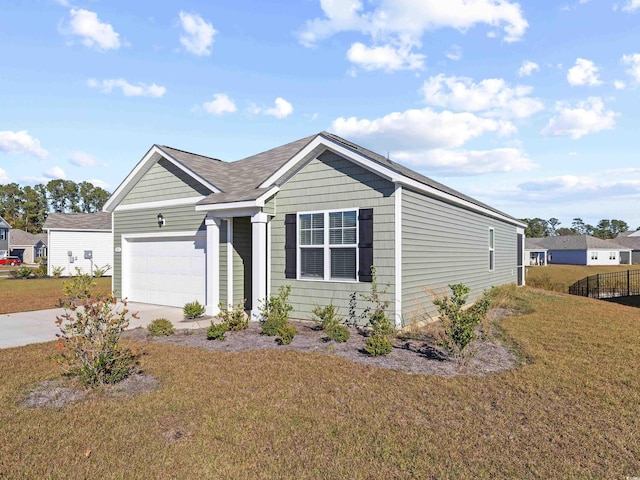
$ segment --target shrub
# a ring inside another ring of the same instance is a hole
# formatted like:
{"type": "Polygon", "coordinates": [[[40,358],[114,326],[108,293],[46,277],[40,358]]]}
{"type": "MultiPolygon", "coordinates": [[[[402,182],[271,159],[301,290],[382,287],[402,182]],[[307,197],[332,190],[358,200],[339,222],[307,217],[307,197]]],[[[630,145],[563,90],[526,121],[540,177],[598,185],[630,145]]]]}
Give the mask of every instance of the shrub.
{"type": "Polygon", "coordinates": [[[463,284],[448,285],[452,293],[451,297],[445,296],[440,299],[435,299],[433,302],[438,308],[443,329],[443,337],[439,343],[456,357],[462,357],[466,348],[472,341],[475,337],[475,327],[485,318],[491,303],[489,296],[486,294],[467,310],[463,309],[470,292],[470,288],[463,284]]]}
{"type": "Polygon", "coordinates": [[[31,277],[34,273],[34,269],[24,266],[22,266],[17,269],[11,272],[11,275],[15,278],[23,279],[27,279],[31,277]]]}
{"type": "Polygon", "coordinates": [[[55,278],[59,278],[62,274],[64,271],[64,267],[60,266],[58,266],[52,268],[52,276],[55,278]]]}
{"type": "Polygon", "coordinates": [[[102,267],[94,266],[93,276],[94,274],[94,276],[99,278],[103,276],[111,269],[111,264],[107,264],[102,267]]]}
{"type": "Polygon", "coordinates": [[[221,303],[218,305],[220,312],[218,316],[228,326],[228,330],[233,331],[237,331],[245,329],[248,327],[248,318],[244,310],[244,301],[232,306],[230,310],[221,303]]]}
{"type": "Polygon", "coordinates": [[[374,356],[388,355],[392,350],[392,343],[384,334],[374,333],[372,336],[368,337],[365,343],[364,349],[370,356],[374,356]]]}
{"type": "Polygon", "coordinates": [[[287,345],[291,343],[294,337],[297,333],[296,328],[292,325],[288,323],[283,323],[278,330],[277,335],[277,342],[282,345],[287,345]]]}
{"type": "Polygon", "coordinates": [[[263,302],[259,309],[261,317],[262,327],[262,334],[270,336],[278,336],[282,327],[287,324],[291,312],[294,308],[288,302],[288,298],[291,290],[290,285],[280,287],[278,296],[272,295],[263,302]]]}
{"type": "Polygon", "coordinates": [[[369,324],[375,333],[383,335],[390,335],[395,333],[395,329],[393,325],[387,316],[385,311],[381,309],[377,309],[372,311],[369,317],[369,324]]]}
{"type": "Polygon", "coordinates": [[[340,343],[346,342],[350,337],[350,332],[348,328],[344,325],[340,324],[329,325],[325,330],[328,339],[340,343]]]}
{"type": "MultiPolygon", "coordinates": [[[[59,363],[69,374],[77,376],[82,384],[89,387],[115,383],[124,379],[132,372],[135,364],[135,354],[132,350],[122,347],[119,342],[120,335],[129,325],[128,311],[125,305],[119,312],[115,307],[116,301],[112,295],[102,298],[94,298],[89,294],[86,298],[80,299],[67,298],[65,314],[56,318],[56,324],[60,327],[61,333],[57,334],[58,340],[56,348],[59,352],[56,358],[59,363]]],[[[135,319],[137,314],[131,314],[135,319]]]]}
{"type": "Polygon", "coordinates": [[[62,302],[63,306],[69,306],[74,302],[88,298],[96,284],[92,277],[88,274],[83,273],[77,266],[76,268],[76,275],[72,277],[63,283],[63,289],[65,300],[62,302]]]}
{"type": "Polygon", "coordinates": [[[228,326],[225,322],[216,324],[212,322],[207,331],[207,338],[213,340],[225,341],[225,335],[228,330],[228,326]]]}
{"type": "Polygon", "coordinates": [[[195,302],[190,302],[185,304],[183,308],[183,313],[185,318],[190,319],[194,319],[201,316],[205,313],[205,307],[203,306],[196,300],[195,302]]]}
{"type": "Polygon", "coordinates": [[[171,335],[175,332],[175,328],[172,323],[168,320],[163,318],[157,318],[150,323],[147,327],[149,333],[153,336],[167,336],[171,335]]]}
{"type": "Polygon", "coordinates": [[[331,303],[325,307],[315,306],[312,310],[312,319],[319,329],[325,330],[330,326],[339,324],[342,322],[343,318],[337,315],[337,307],[331,303]]]}
{"type": "Polygon", "coordinates": [[[44,278],[47,274],[47,266],[46,262],[40,262],[37,268],[34,269],[33,273],[35,277],[40,278],[44,278]]]}

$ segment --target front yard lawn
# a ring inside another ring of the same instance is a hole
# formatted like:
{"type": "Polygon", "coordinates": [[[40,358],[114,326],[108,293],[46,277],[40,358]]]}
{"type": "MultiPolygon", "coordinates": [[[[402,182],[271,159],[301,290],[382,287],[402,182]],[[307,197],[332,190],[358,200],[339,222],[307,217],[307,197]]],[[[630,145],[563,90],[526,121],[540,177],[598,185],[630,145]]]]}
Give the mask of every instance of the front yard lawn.
{"type": "Polygon", "coordinates": [[[55,352],[54,343],[0,350],[0,478],[520,478],[622,478],[640,476],[640,374],[640,310],[595,300],[523,288],[517,290],[518,300],[502,307],[525,306],[528,313],[503,319],[500,324],[506,338],[519,347],[525,365],[497,375],[444,377],[410,374],[358,364],[332,355],[273,350],[227,353],[154,343],[126,343],[143,352],[140,368],[157,379],[160,387],[148,394],[114,397],[98,392],[57,410],[19,406],[27,393],[43,380],[59,378],[59,370],[49,358],[55,352]]]}
{"type": "MultiPolygon", "coordinates": [[[[59,307],[59,301],[63,296],[63,286],[64,278],[34,278],[25,280],[8,278],[0,278],[0,314],[20,312],[54,308],[59,307]]],[[[96,292],[102,294],[108,294],[111,290],[111,277],[103,277],[95,279],[97,285],[96,292]]]]}

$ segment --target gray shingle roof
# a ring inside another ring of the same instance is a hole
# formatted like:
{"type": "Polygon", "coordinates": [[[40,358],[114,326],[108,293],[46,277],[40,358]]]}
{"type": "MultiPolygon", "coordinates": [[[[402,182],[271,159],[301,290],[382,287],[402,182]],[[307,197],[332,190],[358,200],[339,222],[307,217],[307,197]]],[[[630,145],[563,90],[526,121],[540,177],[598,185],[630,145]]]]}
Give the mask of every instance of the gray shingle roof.
{"type": "Polygon", "coordinates": [[[220,189],[223,193],[213,193],[198,203],[204,205],[252,200],[256,199],[267,190],[258,188],[263,182],[277,171],[314,139],[319,136],[338,143],[369,159],[422,184],[516,221],[519,220],[477,200],[392,161],[385,157],[328,132],[320,132],[319,134],[306,137],[270,150],[233,162],[226,163],[216,159],[186,152],[166,146],[157,146],[162,150],[180,162],[195,173],[220,189]]]}
{"type": "Polygon", "coordinates": [[[10,245],[11,247],[22,246],[33,246],[41,242],[46,245],[46,233],[43,240],[43,234],[32,234],[23,230],[19,229],[12,229],[9,236],[10,245]]]}
{"type": "Polygon", "coordinates": [[[541,242],[545,239],[543,238],[525,238],[525,248],[526,250],[547,249],[541,245],[541,242]]]}
{"type": "Polygon", "coordinates": [[[44,230],[53,229],[86,230],[112,230],[111,212],[81,213],[56,213],[49,214],[43,227],[44,230]]]}
{"type": "MultiPolygon", "coordinates": [[[[622,234],[615,238],[609,241],[622,246],[635,250],[640,250],[640,236],[631,235],[629,234],[622,236],[622,234]]],[[[629,233],[635,233],[634,231],[629,233]]]]}
{"type": "Polygon", "coordinates": [[[584,250],[591,249],[614,250],[628,250],[628,248],[611,241],[607,241],[588,235],[570,235],[566,236],[553,236],[537,239],[537,246],[545,248],[549,250],[584,250]]]}

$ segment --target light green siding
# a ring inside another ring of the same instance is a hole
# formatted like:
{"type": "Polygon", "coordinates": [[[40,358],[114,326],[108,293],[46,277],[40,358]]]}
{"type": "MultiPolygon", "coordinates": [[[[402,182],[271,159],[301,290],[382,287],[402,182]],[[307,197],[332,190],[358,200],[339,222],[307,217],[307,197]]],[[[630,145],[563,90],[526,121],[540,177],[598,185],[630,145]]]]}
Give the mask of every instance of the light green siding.
{"type": "Polygon", "coordinates": [[[265,202],[265,205],[262,209],[263,212],[271,215],[275,215],[276,211],[276,196],[273,196],[265,202]]]}
{"type": "Polygon", "coordinates": [[[436,311],[432,302],[435,295],[449,294],[448,284],[463,283],[471,288],[470,302],[478,297],[484,290],[502,284],[516,282],[517,240],[516,226],[446,203],[407,189],[403,189],[402,198],[402,297],[404,325],[433,316],[436,311]],[[489,227],[495,228],[495,271],[489,271],[489,227]]]}
{"type": "MultiPolygon", "coordinates": [[[[277,194],[277,214],[271,221],[272,242],[271,255],[272,261],[271,294],[277,294],[279,287],[287,284],[291,286],[292,318],[309,319],[314,305],[324,306],[331,302],[338,306],[340,315],[348,317],[350,294],[370,293],[371,283],[310,281],[285,278],[285,215],[291,213],[340,209],[373,208],[374,222],[374,264],[377,269],[380,288],[387,288],[385,299],[390,302],[389,315],[394,316],[394,184],[333,153],[326,152],[306,165],[285,184],[277,194]]],[[[358,297],[358,314],[366,304],[358,297]]]]}
{"type": "Polygon", "coordinates": [[[219,301],[222,305],[227,303],[227,284],[228,286],[227,269],[227,221],[221,221],[220,225],[219,246],[219,301]]]}
{"type": "Polygon", "coordinates": [[[251,305],[251,240],[252,236],[251,227],[251,222],[249,217],[234,217],[233,236],[233,303],[237,304],[245,300],[245,308],[250,309],[251,305]]]}
{"type": "Polygon", "coordinates": [[[209,190],[204,187],[190,177],[188,175],[166,159],[162,158],[149,169],[149,170],[136,184],[121,203],[123,205],[141,203],[155,201],[204,196],[210,194],[209,190]]]}
{"type": "MultiPolygon", "coordinates": [[[[166,222],[160,231],[157,220],[158,209],[145,209],[114,212],[114,248],[122,247],[122,234],[141,234],[146,233],[153,234],[175,232],[195,232],[205,229],[204,221],[206,214],[195,211],[194,205],[182,205],[173,207],[163,207],[162,212],[166,222]]],[[[121,278],[122,270],[121,265],[122,257],[121,252],[114,251],[114,265],[113,288],[117,296],[121,295],[122,287],[121,278]]]]}

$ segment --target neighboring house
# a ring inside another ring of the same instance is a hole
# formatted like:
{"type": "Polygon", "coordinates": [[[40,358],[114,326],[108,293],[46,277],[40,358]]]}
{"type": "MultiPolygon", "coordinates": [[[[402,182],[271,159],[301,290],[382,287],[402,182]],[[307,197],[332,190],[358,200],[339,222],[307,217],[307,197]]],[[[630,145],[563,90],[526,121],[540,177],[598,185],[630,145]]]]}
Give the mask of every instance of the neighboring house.
{"type": "MultiPolygon", "coordinates": [[[[63,268],[63,276],[74,275],[78,267],[82,273],[90,273],[94,269],[113,265],[113,251],[112,218],[111,214],[107,212],[99,212],[95,213],[51,213],[47,218],[43,227],[48,236],[48,274],[52,275],[55,268],[63,268]]],[[[105,275],[111,276],[112,271],[111,267],[105,275]]]]}
{"type": "Polygon", "coordinates": [[[0,256],[7,255],[9,250],[9,235],[11,228],[9,224],[0,216],[0,256]]]}
{"type": "Polygon", "coordinates": [[[547,249],[547,264],[597,265],[621,265],[621,257],[627,259],[626,264],[631,264],[628,260],[630,249],[610,241],[606,241],[589,235],[571,235],[567,236],[553,236],[526,240],[526,248],[547,249]]]}
{"type": "Polygon", "coordinates": [[[631,250],[630,254],[623,254],[623,263],[629,263],[628,255],[632,256],[631,257],[631,263],[636,264],[640,264],[640,231],[629,231],[620,233],[616,238],[611,241],[618,245],[623,246],[631,250]]]}
{"type": "Polygon", "coordinates": [[[525,264],[531,266],[546,266],[547,262],[548,250],[540,245],[540,241],[544,238],[525,238],[525,264]]]}
{"type": "Polygon", "coordinates": [[[264,299],[286,285],[290,285],[294,318],[310,318],[313,306],[334,303],[345,318],[356,300],[358,314],[366,304],[359,295],[370,293],[373,279],[371,265],[375,266],[379,290],[387,290],[382,299],[389,301],[388,313],[399,328],[434,313],[433,296],[448,293],[447,284],[464,283],[472,289],[472,300],[494,285],[523,282],[524,225],[516,219],[370,151],[325,132],[231,163],[154,144],[105,204],[104,211],[113,213],[114,237],[114,262],[113,291],[132,301],[177,306],[196,300],[206,306],[208,315],[218,313],[218,304],[243,304],[255,320],[259,317],[259,308],[264,299]]]}
{"type": "Polygon", "coordinates": [[[47,234],[34,234],[18,229],[13,229],[11,232],[10,245],[10,255],[19,257],[23,263],[30,264],[36,263],[37,260],[47,256],[47,234]]]}

